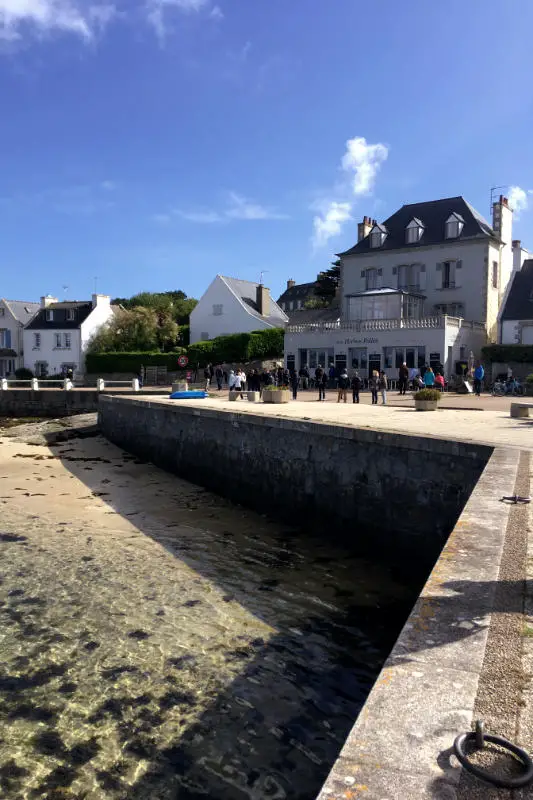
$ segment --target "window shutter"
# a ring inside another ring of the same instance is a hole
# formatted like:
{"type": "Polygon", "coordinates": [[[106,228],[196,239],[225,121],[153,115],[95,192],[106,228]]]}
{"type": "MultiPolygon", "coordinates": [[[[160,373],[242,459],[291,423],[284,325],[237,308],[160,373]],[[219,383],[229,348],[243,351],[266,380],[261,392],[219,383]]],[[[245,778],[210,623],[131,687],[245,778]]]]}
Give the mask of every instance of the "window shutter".
{"type": "Polygon", "coordinates": [[[365,278],[365,270],[362,270],[361,273],[361,278],[365,278]]]}
{"type": "Polygon", "coordinates": [[[5,345],[7,349],[11,349],[11,331],[7,328],[5,335],[5,340],[6,344],[5,345]]]}
{"type": "Polygon", "coordinates": [[[392,272],[393,275],[396,275],[397,273],[397,267],[393,267],[392,272]]]}
{"type": "Polygon", "coordinates": [[[378,269],[378,276],[382,276],[383,272],[383,269],[378,269]]]}
{"type": "Polygon", "coordinates": [[[436,284],[435,288],[440,289],[442,288],[442,273],[443,275],[442,266],[442,262],[441,264],[440,262],[436,264],[436,272],[438,273],[436,277],[436,284]]]}
{"type": "Polygon", "coordinates": [[[456,269],[461,269],[462,267],[462,260],[457,260],[456,263],[456,269]]]}
{"type": "Polygon", "coordinates": [[[420,265],[420,271],[421,273],[425,273],[426,271],[426,266],[427,265],[424,264],[420,265]]]}
{"type": "Polygon", "coordinates": [[[420,269],[418,279],[419,288],[422,290],[426,290],[426,272],[425,265],[420,265],[420,269]]]}
{"type": "Polygon", "coordinates": [[[457,271],[462,269],[462,260],[457,260],[455,263],[454,280],[456,288],[457,286],[458,288],[461,284],[461,275],[462,274],[457,271]]]}

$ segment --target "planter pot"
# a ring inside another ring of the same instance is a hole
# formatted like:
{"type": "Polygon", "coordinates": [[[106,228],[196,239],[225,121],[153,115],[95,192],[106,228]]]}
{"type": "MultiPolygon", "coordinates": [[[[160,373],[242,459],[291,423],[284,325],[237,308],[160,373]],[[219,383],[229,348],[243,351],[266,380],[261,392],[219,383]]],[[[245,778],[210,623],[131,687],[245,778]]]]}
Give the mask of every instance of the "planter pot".
{"type": "Polygon", "coordinates": [[[177,392],[181,392],[188,391],[188,383],[186,382],[178,381],[180,382],[176,382],[172,383],[172,393],[177,392]]]}
{"type": "Polygon", "coordinates": [[[259,402],[260,400],[260,393],[256,391],[248,391],[247,393],[246,391],[248,401],[251,402],[259,402]]]}
{"type": "Polygon", "coordinates": [[[438,401],[417,401],[415,396],[415,407],[417,411],[433,411],[437,410],[438,406],[438,401]]]}
{"type": "Polygon", "coordinates": [[[236,401],[238,396],[240,395],[240,393],[232,391],[230,391],[229,394],[229,400],[232,401],[236,401]]]}
{"type": "Polygon", "coordinates": [[[281,389],[279,390],[270,391],[265,389],[262,396],[263,402],[268,403],[290,403],[291,394],[290,390],[281,389]]]}

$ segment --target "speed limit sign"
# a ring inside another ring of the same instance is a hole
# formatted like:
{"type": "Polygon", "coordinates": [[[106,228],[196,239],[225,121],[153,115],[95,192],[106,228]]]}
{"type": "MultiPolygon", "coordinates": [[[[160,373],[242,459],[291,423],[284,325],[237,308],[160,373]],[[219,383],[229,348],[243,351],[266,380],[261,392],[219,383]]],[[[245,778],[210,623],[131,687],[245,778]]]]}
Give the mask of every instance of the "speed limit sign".
{"type": "Polygon", "coordinates": [[[180,367],[184,367],[187,366],[188,362],[188,357],[184,355],[180,355],[178,359],[178,364],[180,367]]]}

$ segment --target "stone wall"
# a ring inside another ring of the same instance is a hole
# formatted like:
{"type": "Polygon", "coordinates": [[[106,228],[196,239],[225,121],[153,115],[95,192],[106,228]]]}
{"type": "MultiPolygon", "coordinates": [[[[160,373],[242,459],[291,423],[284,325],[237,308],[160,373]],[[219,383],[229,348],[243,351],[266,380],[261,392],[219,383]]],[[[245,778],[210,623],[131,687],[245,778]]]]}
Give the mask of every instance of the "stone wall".
{"type": "MultiPolygon", "coordinates": [[[[95,389],[86,388],[67,391],[60,389],[47,389],[36,391],[29,389],[9,389],[5,391],[0,391],[0,417],[62,417],[76,414],[96,412],[101,394],[95,389]]],[[[161,391],[161,395],[168,395],[168,389],[155,390],[151,389],[151,393],[161,391]]],[[[117,389],[105,390],[111,394],[125,390],[117,389]]]]}
{"type": "Polygon", "coordinates": [[[233,500],[324,535],[347,538],[356,548],[408,564],[415,558],[419,575],[422,563],[431,567],[493,450],[485,446],[355,429],[332,425],[191,407],[166,400],[102,396],[99,408],[99,420],[105,437],[129,451],[233,500]]]}

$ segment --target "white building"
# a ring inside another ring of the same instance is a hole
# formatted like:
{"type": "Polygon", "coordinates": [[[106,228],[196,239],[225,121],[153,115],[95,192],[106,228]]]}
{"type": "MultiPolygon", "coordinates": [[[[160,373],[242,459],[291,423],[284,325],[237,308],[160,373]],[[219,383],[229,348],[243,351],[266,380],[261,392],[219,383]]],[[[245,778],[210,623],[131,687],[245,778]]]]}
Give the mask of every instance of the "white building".
{"type": "Polygon", "coordinates": [[[458,364],[467,361],[471,353],[478,357],[484,343],[497,340],[499,308],[513,271],[512,212],[505,197],[493,204],[493,227],[461,197],[405,205],[381,224],[367,217],[358,225],[358,243],[341,255],[340,322],[287,326],[284,351],[288,367],[335,363],[338,368],[360,369],[363,377],[375,369],[384,369],[390,377],[396,377],[399,366],[405,361],[410,368],[428,364],[442,368],[447,376],[462,372],[458,364]]]}
{"type": "Polygon", "coordinates": [[[533,345],[533,258],[523,261],[518,270],[513,276],[509,291],[501,310],[500,319],[500,344],[513,344],[533,345]]]}
{"type": "Polygon", "coordinates": [[[37,376],[63,374],[69,369],[79,374],[85,372],[85,355],[89,341],[101,326],[108,322],[113,313],[109,296],[94,294],[91,301],[67,301],[61,302],[50,296],[41,298],[39,311],[26,326],[23,333],[24,349],[24,366],[31,370],[37,376]]]}
{"type": "Polygon", "coordinates": [[[39,303],[7,300],[2,298],[0,302],[0,377],[12,376],[17,368],[23,367],[23,328],[39,310],[39,303]]]}
{"type": "Polygon", "coordinates": [[[270,290],[261,284],[217,275],[190,314],[190,342],[206,341],[221,335],[250,332],[267,328],[284,327],[288,321],[288,317],[271,297],[270,290]]]}

